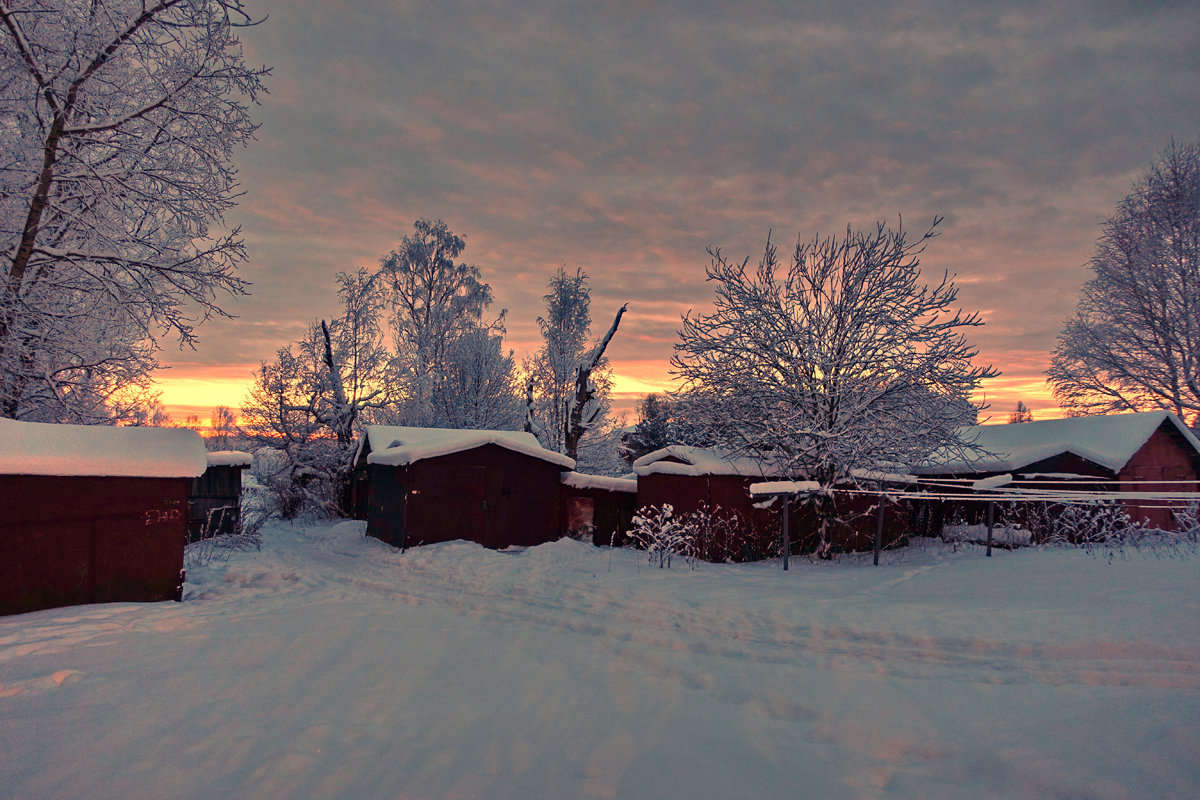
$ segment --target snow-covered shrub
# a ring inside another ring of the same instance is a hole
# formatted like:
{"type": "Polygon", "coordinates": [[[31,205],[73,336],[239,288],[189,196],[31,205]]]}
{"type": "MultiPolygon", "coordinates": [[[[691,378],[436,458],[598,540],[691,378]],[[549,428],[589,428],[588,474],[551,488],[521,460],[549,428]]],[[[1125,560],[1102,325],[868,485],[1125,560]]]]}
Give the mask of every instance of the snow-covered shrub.
{"type": "Polygon", "coordinates": [[[263,499],[269,515],[290,521],[309,513],[322,517],[335,517],[341,513],[342,481],[339,468],[340,458],[335,441],[310,442],[293,449],[261,448],[255,452],[252,470],[253,477],[262,488],[263,499]]]}
{"type": "Polygon", "coordinates": [[[647,551],[648,559],[651,564],[657,563],[660,568],[670,567],[673,556],[682,556],[691,566],[694,561],[694,528],[688,524],[686,519],[674,517],[674,508],[669,504],[663,504],[661,508],[653,506],[644,507],[633,517],[630,538],[636,546],[647,551]]]}
{"type": "Polygon", "coordinates": [[[1072,504],[1061,507],[1061,511],[1055,516],[1051,530],[1050,543],[1066,543],[1084,546],[1125,542],[1135,543],[1140,525],[1133,521],[1119,502],[1102,502],[1093,504],[1072,504]]]}
{"type": "Polygon", "coordinates": [[[756,561],[776,555],[778,550],[778,538],[772,531],[756,536],[754,530],[739,513],[718,506],[712,508],[703,503],[697,510],[682,516],[681,522],[692,531],[693,554],[696,559],[717,563],[756,561]]]}
{"type": "Polygon", "coordinates": [[[235,506],[222,506],[209,511],[203,528],[197,541],[188,544],[185,549],[185,566],[190,567],[206,564],[216,560],[226,560],[232,552],[261,550],[261,528],[268,517],[253,489],[250,493],[244,492],[241,511],[235,506]]]}
{"type": "MultiPolygon", "coordinates": [[[[987,524],[948,524],[943,526],[942,533],[942,540],[948,542],[963,542],[977,544],[987,544],[987,524]]],[[[1008,549],[1030,545],[1033,536],[1029,530],[1016,526],[993,525],[992,536],[992,546],[1008,549]]]]}

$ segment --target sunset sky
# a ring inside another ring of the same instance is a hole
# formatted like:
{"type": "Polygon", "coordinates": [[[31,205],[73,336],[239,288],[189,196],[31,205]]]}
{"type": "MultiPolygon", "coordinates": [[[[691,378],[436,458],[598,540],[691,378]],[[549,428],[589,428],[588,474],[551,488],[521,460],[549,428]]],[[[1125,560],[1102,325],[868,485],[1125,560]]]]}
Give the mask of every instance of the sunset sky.
{"type": "Polygon", "coordinates": [[[1041,418],[1058,414],[1042,376],[1063,321],[1072,311],[1102,222],[1169,141],[1200,137],[1200,16],[1194,2],[825,2],[426,2],[251,0],[251,10],[268,21],[243,33],[248,62],[272,65],[257,142],[237,156],[244,197],[226,222],[241,226],[251,257],[241,274],[253,283],[251,296],[223,304],[237,319],[209,321],[194,352],[166,341],[159,387],[171,414],[207,416],[214,405],[240,406],[253,369],[303,332],[308,321],[336,313],[335,272],[376,266],[420,217],[443,220],[468,243],[463,258],[479,267],[508,316],[507,345],[521,358],[540,346],[536,322],[547,280],[560,265],[591,275],[593,334],[601,334],[622,302],[630,309],[608,351],[623,401],[671,386],[668,363],[683,311],[708,308],[713,290],[704,280],[708,245],[738,259],[760,257],[768,232],[785,253],[797,239],[900,219],[917,236],[936,214],[946,218],[922,260],[927,277],[956,272],[962,307],[981,312],[987,324],[971,334],[980,358],[1004,373],[984,386],[992,417],[1001,418],[1021,399],[1041,418]]]}

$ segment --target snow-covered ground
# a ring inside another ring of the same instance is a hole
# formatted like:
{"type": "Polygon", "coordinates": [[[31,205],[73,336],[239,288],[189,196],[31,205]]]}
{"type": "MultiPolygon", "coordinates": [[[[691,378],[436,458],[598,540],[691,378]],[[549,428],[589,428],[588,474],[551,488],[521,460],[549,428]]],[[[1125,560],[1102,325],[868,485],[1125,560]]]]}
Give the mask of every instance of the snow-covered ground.
{"type": "Polygon", "coordinates": [[[879,569],[853,558],[833,565],[796,561],[786,574],[777,563],[649,569],[640,554],[565,541],[508,553],[455,542],[401,553],[362,537],[361,523],[268,527],[263,549],[192,571],[183,604],[119,604],[61,609],[0,619],[0,795],[12,798],[803,798],[1193,798],[1200,794],[1200,558],[1162,558],[1136,552],[1112,562],[1075,550],[1000,550],[989,560],[974,546],[929,546],[892,554],[879,569]]]}

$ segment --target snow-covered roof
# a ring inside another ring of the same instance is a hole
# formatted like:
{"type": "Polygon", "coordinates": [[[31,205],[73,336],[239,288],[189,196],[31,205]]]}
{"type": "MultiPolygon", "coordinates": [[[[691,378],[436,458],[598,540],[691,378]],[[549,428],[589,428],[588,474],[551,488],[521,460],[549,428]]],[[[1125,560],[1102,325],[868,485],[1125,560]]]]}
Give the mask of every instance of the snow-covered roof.
{"type": "Polygon", "coordinates": [[[591,475],[572,471],[561,474],[562,485],[583,489],[595,489],[616,492],[637,493],[637,478],[623,478],[591,475]]]}
{"type": "Polygon", "coordinates": [[[417,461],[472,449],[489,443],[570,469],[575,468],[575,461],[565,455],[545,449],[531,433],[511,431],[428,428],[377,425],[364,427],[364,436],[360,439],[356,461],[360,458],[365,446],[369,443],[368,463],[395,466],[407,465],[417,461]]]}
{"type": "Polygon", "coordinates": [[[773,481],[769,482],[755,483],[748,486],[751,497],[770,496],[784,494],[795,494],[816,492],[820,490],[820,483],[815,481],[773,481]]]}
{"type": "Polygon", "coordinates": [[[1176,415],[1166,411],[1155,411],[1115,415],[1078,417],[1013,424],[972,426],[963,430],[963,441],[972,441],[988,454],[978,460],[965,461],[957,457],[940,460],[936,454],[914,471],[923,474],[952,474],[998,472],[1010,472],[1061,454],[1070,453],[1114,472],[1120,471],[1164,422],[1173,426],[1200,456],[1200,441],[1176,415]]]}
{"type": "Polygon", "coordinates": [[[195,430],[180,428],[91,426],[38,423],[0,419],[0,473],[11,475],[192,478],[201,476],[207,467],[208,461],[203,440],[195,430]]]}
{"type": "Polygon", "coordinates": [[[711,475],[723,475],[753,477],[786,477],[786,471],[770,462],[748,457],[734,456],[718,449],[707,449],[681,445],[671,445],[642,456],[633,463],[634,472],[639,476],[651,474],[669,474],[694,476],[711,475]]]}
{"type": "Polygon", "coordinates": [[[242,451],[212,451],[207,454],[207,462],[209,466],[224,466],[247,467],[251,465],[253,461],[253,457],[250,453],[242,451]]]}

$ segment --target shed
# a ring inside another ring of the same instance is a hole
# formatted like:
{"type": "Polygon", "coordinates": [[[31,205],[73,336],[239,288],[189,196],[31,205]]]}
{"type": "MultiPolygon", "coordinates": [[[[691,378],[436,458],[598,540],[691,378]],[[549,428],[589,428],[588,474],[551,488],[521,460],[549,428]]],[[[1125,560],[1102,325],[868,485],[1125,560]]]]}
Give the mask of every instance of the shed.
{"type": "Polygon", "coordinates": [[[621,546],[631,526],[636,507],[638,481],[633,477],[614,477],[598,476],[575,472],[562,473],[560,502],[561,528],[570,537],[591,539],[596,546],[621,546]]]}
{"type": "MultiPolygon", "coordinates": [[[[732,455],[720,450],[673,445],[640,457],[633,465],[638,479],[637,508],[670,504],[677,516],[705,508],[741,527],[743,539],[714,547],[711,556],[716,560],[761,558],[778,551],[780,524],[780,501],[773,499],[763,501],[751,498],[750,485],[764,482],[803,479],[804,475],[791,475],[781,466],[768,461],[732,455]]],[[[875,519],[871,514],[876,502],[874,495],[847,491],[835,493],[835,500],[843,517],[851,517],[852,523],[837,526],[828,533],[836,550],[864,550],[873,547],[875,519]]],[[[803,552],[814,551],[820,542],[815,516],[809,507],[796,504],[790,509],[789,524],[793,546],[803,552]]],[[[889,546],[907,533],[907,514],[889,506],[884,533],[884,543],[889,546]]]]}
{"type": "Polygon", "coordinates": [[[637,509],[670,505],[676,517],[706,509],[724,522],[721,542],[704,543],[704,556],[710,560],[751,560],[764,557],[776,551],[779,527],[776,514],[752,501],[749,491],[750,484],[787,476],[776,466],[760,460],[735,456],[720,450],[672,445],[642,456],[634,462],[633,468],[637,478],[637,509]]]}
{"type": "Polygon", "coordinates": [[[237,531],[241,513],[242,472],[252,464],[253,456],[249,453],[241,451],[212,451],[207,454],[207,467],[203,475],[193,480],[189,490],[189,516],[188,533],[190,542],[219,535],[231,534],[237,531]]]}
{"type": "Polygon", "coordinates": [[[68,605],[109,602],[180,600],[183,582],[183,553],[187,535],[189,483],[204,473],[208,463],[203,442],[196,432],[186,429],[61,425],[0,420],[0,542],[0,615],[68,605]]]}
{"type": "Polygon", "coordinates": [[[1111,492],[1125,495],[1119,498],[1132,518],[1169,531],[1179,527],[1174,513],[1190,501],[1178,498],[1179,493],[1195,493],[1200,485],[1200,439],[1173,413],[1160,410],[1116,415],[1078,417],[1013,424],[975,426],[964,430],[961,437],[985,451],[981,458],[969,461],[956,458],[939,460],[936,455],[912,471],[926,479],[949,478],[977,480],[1008,474],[1014,478],[1005,488],[1014,491],[1052,487],[1082,491],[1111,492]],[[1175,498],[1147,496],[1173,494],[1175,498]]]}
{"type": "Polygon", "coordinates": [[[460,539],[499,549],[510,546],[531,546],[560,538],[559,502],[561,474],[576,466],[571,458],[542,448],[534,436],[525,432],[367,426],[355,457],[356,469],[365,468],[370,475],[366,506],[367,534],[393,545],[403,547],[460,539]]]}

